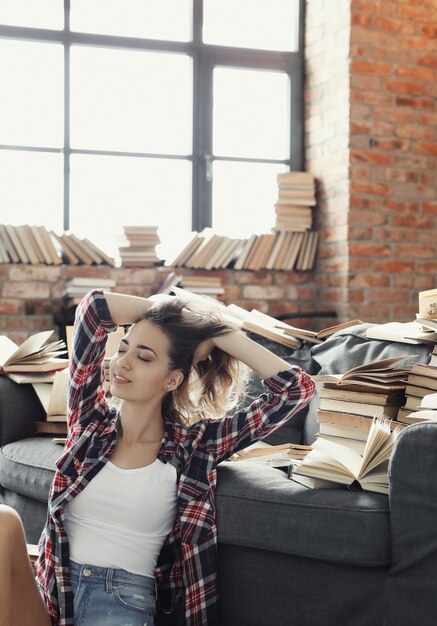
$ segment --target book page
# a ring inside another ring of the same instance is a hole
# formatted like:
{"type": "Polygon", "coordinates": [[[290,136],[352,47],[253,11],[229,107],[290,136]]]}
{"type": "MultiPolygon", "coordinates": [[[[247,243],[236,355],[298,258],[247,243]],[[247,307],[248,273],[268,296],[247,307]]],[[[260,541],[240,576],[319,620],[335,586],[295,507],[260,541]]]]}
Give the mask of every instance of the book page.
{"type": "Polygon", "coordinates": [[[383,462],[388,460],[395,442],[397,434],[394,430],[392,434],[389,421],[382,418],[375,418],[372,423],[363,456],[361,471],[358,478],[360,479],[371,472],[375,468],[383,462]]]}
{"type": "MultiPolygon", "coordinates": [[[[357,478],[361,468],[362,463],[362,459],[360,455],[346,446],[325,440],[321,436],[312,444],[312,448],[334,459],[336,463],[344,466],[353,478],[357,478]]],[[[307,458],[312,454],[310,453],[307,458]]]]}
{"type": "Polygon", "coordinates": [[[347,468],[330,455],[316,449],[313,443],[313,449],[305,458],[298,467],[294,470],[293,474],[308,476],[329,480],[343,484],[350,484],[355,478],[347,468]]]}
{"type": "Polygon", "coordinates": [[[18,349],[17,345],[5,335],[0,335],[0,367],[2,367],[12,356],[18,349]]]}

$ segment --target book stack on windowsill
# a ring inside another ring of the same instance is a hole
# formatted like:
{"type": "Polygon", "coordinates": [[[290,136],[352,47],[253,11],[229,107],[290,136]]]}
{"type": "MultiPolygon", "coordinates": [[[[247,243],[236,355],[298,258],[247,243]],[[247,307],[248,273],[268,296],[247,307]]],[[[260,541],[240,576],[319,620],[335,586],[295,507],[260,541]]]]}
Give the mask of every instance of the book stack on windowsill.
{"type": "Polygon", "coordinates": [[[312,206],[316,205],[315,186],[315,180],[313,174],[306,172],[287,172],[277,174],[278,192],[278,198],[275,207],[276,217],[275,230],[280,231],[305,231],[312,228],[312,206]]]}
{"type": "Polygon", "coordinates": [[[162,263],[156,253],[156,247],[160,242],[157,226],[123,226],[124,234],[116,238],[119,244],[119,253],[122,267],[151,267],[162,263]]]}

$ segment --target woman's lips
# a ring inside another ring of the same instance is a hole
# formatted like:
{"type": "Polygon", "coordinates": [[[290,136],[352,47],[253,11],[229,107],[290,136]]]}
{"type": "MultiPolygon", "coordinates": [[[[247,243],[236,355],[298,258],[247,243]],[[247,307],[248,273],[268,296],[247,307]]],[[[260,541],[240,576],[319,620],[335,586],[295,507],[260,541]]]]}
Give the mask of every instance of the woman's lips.
{"type": "Polygon", "coordinates": [[[123,376],[117,374],[113,374],[113,382],[115,382],[117,384],[126,384],[132,382],[123,376]]]}

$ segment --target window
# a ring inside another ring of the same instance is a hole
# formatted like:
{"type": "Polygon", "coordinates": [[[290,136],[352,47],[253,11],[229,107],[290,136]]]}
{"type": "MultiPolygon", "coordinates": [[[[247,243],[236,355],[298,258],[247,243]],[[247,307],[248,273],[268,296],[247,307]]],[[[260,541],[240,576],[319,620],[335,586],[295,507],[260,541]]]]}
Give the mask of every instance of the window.
{"type": "Polygon", "coordinates": [[[115,251],[115,238],[123,224],[158,224],[162,257],[172,257],[190,231],[212,226],[222,234],[241,237],[269,230],[274,222],[273,205],[277,191],[276,172],[303,167],[303,0],[80,0],[3,0],[0,5],[0,80],[3,88],[0,103],[0,198],[2,223],[39,223],[57,231],[70,228],[79,236],[88,237],[112,255],[115,251]]]}

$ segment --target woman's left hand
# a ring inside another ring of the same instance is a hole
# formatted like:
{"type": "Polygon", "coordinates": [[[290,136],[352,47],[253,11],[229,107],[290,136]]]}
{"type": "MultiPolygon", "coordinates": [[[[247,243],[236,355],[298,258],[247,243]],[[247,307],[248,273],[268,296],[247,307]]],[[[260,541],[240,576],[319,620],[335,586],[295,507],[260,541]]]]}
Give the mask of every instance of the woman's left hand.
{"type": "Polygon", "coordinates": [[[208,339],[201,342],[196,348],[193,355],[193,366],[197,365],[201,361],[206,360],[211,353],[214,348],[216,347],[213,339],[208,339]]]}

